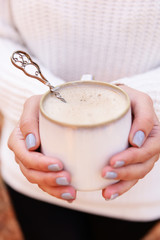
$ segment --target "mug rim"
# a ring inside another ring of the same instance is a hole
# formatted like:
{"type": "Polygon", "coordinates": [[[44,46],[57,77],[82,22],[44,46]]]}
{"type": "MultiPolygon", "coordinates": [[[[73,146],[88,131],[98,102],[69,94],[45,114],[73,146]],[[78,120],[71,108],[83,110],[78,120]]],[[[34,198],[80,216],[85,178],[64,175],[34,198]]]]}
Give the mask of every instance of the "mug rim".
{"type": "Polygon", "coordinates": [[[115,117],[110,120],[101,122],[102,123],[88,124],[81,125],[79,124],[74,124],[66,123],[62,121],[55,120],[47,115],[43,108],[43,103],[47,96],[51,93],[50,90],[45,93],[41,98],[40,103],[40,113],[47,119],[52,122],[56,124],[64,127],[75,128],[95,128],[99,127],[106,126],[122,118],[129,110],[131,105],[130,103],[130,99],[128,95],[124,90],[117,86],[110,83],[103,82],[97,81],[89,81],[83,80],[85,81],[80,80],[78,81],[66,82],[62,84],[56,86],[56,89],[65,87],[66,86],[70,85],[87,84],[96,84],[100,85],[107,86],[110,88],[113,88],[117,90],[123,94],[125,96],[126,100],[126,107],[119,116],[115,117]]]}

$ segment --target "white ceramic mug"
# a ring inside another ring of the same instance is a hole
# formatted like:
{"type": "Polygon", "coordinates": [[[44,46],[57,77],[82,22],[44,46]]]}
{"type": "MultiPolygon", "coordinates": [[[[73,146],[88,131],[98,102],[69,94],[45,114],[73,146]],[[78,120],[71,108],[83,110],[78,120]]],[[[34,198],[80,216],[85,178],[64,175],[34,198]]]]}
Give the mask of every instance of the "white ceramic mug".
{"type": "MultiPolygon", "coordinates": [[[[41,149],[44,154],[48,156],[56,157],[62,161],[65,169],[71,173],[71,183],[77,190],[84,191],[91,191],[101,189],[116,181],[102,178],[101,173],[103,167],[108,164],[110,158],[115,154],[122,151],[128,147],[128,137],[131,125],[131,110],[129,97],[125,92],[118,87],[107,83],[92,81],[83,81],[79,81],[66,83],[59,86],[59,90],[76,84],[77,88],[82,84],[87,87],[94,85],[106,87],[108,89],[122,95],[126,102],[125,109],[110,121],[105,121],[96,124],[82,125],[71,124],[65,123],[65,118],[60,122],[48,116],[44,110],[43,105],[48,95],[53,93],[48,92],[42,96],[40,107],[40,121],[39,125],[40,127],[41,149]]],[[[61,104],[67,104],[66,102],[61,104]]]]}

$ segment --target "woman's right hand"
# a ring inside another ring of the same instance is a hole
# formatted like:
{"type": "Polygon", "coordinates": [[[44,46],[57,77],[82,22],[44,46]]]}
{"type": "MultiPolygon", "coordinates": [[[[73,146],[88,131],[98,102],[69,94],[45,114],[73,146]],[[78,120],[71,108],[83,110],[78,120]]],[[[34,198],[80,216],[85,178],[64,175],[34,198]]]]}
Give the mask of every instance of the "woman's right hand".
{"type": "Polygon", "coordinates": [[[37,95],[30,98],[25,102],[23,112],[18,125],[13,131],[9,138],[8,145],[10,149],[14,152],[16,161],[19,165],[20,169],[23,174],[31,183],[36,184],[45,192],[55,197],[69,201],[73,201],[76,197],[76,190],[70,185],[71,177],[69,173],[63,169],[63,163],[59,159],[48,157],[37,151],[40,146],[39,127],[39,104],[41,96],[37,95]]]}

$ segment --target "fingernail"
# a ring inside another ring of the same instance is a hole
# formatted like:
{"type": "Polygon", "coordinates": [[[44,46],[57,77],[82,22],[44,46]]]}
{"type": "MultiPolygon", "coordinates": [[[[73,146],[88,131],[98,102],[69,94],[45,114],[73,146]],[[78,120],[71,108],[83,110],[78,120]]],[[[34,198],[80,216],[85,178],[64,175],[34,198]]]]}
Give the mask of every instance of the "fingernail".
{"type": "Polygon", "coordinates": [[[57,164],[52,164],[48,166],[48,170],[53,171],[57,171],[61,170],[60,166],[57,164]]]}
{"type": "Polygon", "coordinates": [[[114,165],[115,168],[118,168],[124,166],[125,162],[123,161],[117,161],[114,165]]]}
{"type": "Polygon", "coordinates": [[[104,178],[111,179],[117,178],[117,173],[113,172],[107,172],[104,177],[104,178]]]}
{"type": "Polygon", "coordinates": [[[59,185],[64,185],[64,186],[69,184],[68,180],[64,177],[58,177],[60,178],[56,178],[56,183],[59,185]]]}
{"type": "Polygon", "coordinates": [[[112,194],[110,198],[106,198],[105,200],[113,200],[119,196],[119,194],[117,193],[113,194],[112,194]]]}
{"type": "Polygon", "coordinates": [[[66,200],[71,200],[75,198],[69,193],[63,193],[62,192],[61,197],[66,200]]]}
{"type": "Polygon", "coordinates": [[[110,200],[112,200],[118,197],[120,195],[117,193],[113,194],[112,193],[110,200]]]}
{"type": "Polygon", "coordinates": [[[133,143],[139,147],[141,147],[144,141],[145,137],[145,136],[144,132],[140,130],[141,131],[137,131],[134,136],[133,139],[133,143]]]}
{"type": "Polygon", "coordinates": [[[26,141],[26,145],[27,149],[31,149],[31,148],[36,146],[36,139],[34,135],[34,134],[31,133],[27,135],[25,141],[26,141]]]}

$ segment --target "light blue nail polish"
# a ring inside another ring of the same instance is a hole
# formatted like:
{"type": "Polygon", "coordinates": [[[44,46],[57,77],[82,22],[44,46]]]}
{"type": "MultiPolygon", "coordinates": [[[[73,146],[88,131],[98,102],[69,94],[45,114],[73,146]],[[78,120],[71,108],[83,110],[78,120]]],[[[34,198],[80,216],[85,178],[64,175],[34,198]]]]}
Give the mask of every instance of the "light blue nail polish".
{"type": "Polygon", "coordinates": [[[141,147],[144,141],[145,137],[145,136],[144,132],[140,130],[141,131],[137,131],[134,136],[133,139],[133,143],[139,147],[141,147]]]}
{"type": "Polygon", "coordinates": [[[34,134],[31,133],[27,135],[25,141],[26,141],[26,145],[27,149],[32,149],[30,148],[35,147],[36,143],[36,139],[34,135],[34,134]]]}
{"type": "Polygon", "coordinates": [[[75,198],[69,193],[63,193],[62,192],[61,197],[66,200],[71,200],[75,198]]]}
{"type": "Polygon", "coordinates": [[[69,184],[68,180],[64,177],[58,177],[57,179],[56,177],[56,182],[58,185],[62,185],[65,186],[69,184]]]}
{"type": "Polygon", "coordinates": [[[51,171],[60,171],[61,169],[59,165],[57,164],[52,164],[48,166],[48,170],[51,171]]]}
{"type": "Polygon", "coordinates": [[[118,168],[124,166],[125,162],[123,161],[117,161],[114,165],[115,168],[118,168]]]}
{"type": "Polygon", "coordinates": [[[104,177],[108,179],[112,179],[117,178],[117,173],[115,172],[107,172],[105,176],[104,177]]]}
{"type": "Polygon", "coordinates": [[[113,194],[112,194],[110,198],[107,198],[105,199],[106,201],[113,200],[119,196],[119,194],[117,193],[113,194]]]}
{"type": "Polygon", "coordinates": [[[110,200],[113,200],[119,196],[119,194],[117,193],[113,194],[112,193],[110,200]]]}

